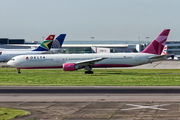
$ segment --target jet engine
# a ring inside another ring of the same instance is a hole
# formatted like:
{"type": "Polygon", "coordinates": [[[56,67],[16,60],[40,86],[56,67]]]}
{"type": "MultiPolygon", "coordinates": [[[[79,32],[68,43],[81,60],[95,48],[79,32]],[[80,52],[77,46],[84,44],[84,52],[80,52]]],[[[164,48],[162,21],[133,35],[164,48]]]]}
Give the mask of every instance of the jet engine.
{"type": "Polygon", "coordinates": [[[73,63],[67,63],[63,64],[63,70],[66,71],[73,71],[78,70],[78,66],[73,63]]]}

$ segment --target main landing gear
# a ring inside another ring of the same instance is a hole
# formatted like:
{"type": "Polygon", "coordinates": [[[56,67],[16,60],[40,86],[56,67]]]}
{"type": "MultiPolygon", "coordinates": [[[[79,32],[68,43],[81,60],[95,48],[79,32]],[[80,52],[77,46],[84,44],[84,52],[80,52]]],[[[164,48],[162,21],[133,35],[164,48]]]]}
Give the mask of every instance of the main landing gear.
{"type": "Polygon", "coordinates": [[[93,74],[95,72],[91,71],[85,71],[85,74],[93,74]]]}
{"type": "Polygon", "coordinates": [[[22,74],[21,73],[20,69],[16,69],[18,70],[18,74],[22,74]]]}
{"type": "Polygon", "coordinates": [[[93,74],[94,72],[90,70],[92,70],[91,66],[87,65],[89,66],[85,66],[84,70],[86,70],[85,73],[86,74],[93,74]]]}

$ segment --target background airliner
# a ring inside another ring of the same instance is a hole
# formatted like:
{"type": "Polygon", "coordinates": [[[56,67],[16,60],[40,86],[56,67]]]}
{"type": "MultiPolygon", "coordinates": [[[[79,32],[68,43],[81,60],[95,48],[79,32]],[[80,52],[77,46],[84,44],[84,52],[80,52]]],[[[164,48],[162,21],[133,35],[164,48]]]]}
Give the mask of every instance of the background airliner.
{"type": "Polygon", "coordinates": [[[29,55],[23,55],[17,56],[11,59],[7,64],[13,67],[16,67],[18,71],[19,74],[20,72],[21,74],[20,69],[33,69],[54,68],[63,68],[64,71],[74,71],[82,68],[86,69],[85,74],[93,74],[92,68],[95,67],[103,68],[106,67],[131,67],[140,65],[148,63],[150,63],[164,59],[165,55],[161,55],[163,49],[168,36],[170,31],[170,29],[165,29],[140,53],[116,53],[96,54],[53,54],[29,55]]]}
{"type": "Polygon", "coordinates": [[[167,45],[165,45],[161,54],[162,55],[167,55],[167,45]]]}
{"type": "Polygon", "coordinates": [[[14,57],[18,55],[36,54],[44,54],[55,53],[60,51],[62,50],[58,48],[62,48],[61,47],[65,38],[66,34],[61,34],[54,40],[55,35],[49,35],[37,48],[32,50],[33,49],[0,49],[1,52],[0,57],[0,62],[4,61],[8,61],[9,60],[13,57],[14,57]],[[55,41],[54,43],[52,42],[55,41]],[[50,48],[53,47],[52,49],[50,48]]]}

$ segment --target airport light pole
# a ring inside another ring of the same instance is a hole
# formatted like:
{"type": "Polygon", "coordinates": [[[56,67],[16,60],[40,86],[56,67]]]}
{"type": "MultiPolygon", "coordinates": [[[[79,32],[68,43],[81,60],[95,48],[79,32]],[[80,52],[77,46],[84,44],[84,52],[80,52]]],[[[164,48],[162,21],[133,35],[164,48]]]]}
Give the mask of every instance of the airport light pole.
{"type": "Polygon", "coordinates": [[[148,45],[148,41],[149,37],[145,37],[147,39],[147,43],[148,45]]]}
{"type": "Polygon", "coordinates": [[[46,37],[42,37],[43,42],[45,38],[46,37]]]}
{"type": "Polygon", "coordinates": [[[91,47],[92,50],[92,54],[93,52],[93,39],[96,37],[90,37],[92,40],[92,49],[91,47]]]}

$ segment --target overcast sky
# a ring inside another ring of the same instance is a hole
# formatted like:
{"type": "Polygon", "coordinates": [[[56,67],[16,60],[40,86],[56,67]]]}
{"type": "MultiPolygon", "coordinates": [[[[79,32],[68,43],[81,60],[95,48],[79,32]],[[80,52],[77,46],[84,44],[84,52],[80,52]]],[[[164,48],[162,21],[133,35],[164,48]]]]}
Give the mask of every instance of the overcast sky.
{"type": "Polygon", "coordinates": [[[147,39],[144,37],[149,37],[149,41],[150,40],[154,39],[162,30],[167,28],[171,29],[171,31],[168,40],[180,40],[179,34],[180,32],[180,0],[0,0],[0,38],[21,38],[27,41],[42,41],[42,38],[52,34],[58,35],[62,33],[67,33],[66,40],[91,40],[90,36],[91,37],[95,37],[94,40],[132,40],[136,41],[140,39],[142,40],[147,39]]]}

